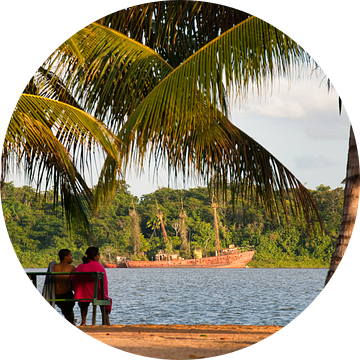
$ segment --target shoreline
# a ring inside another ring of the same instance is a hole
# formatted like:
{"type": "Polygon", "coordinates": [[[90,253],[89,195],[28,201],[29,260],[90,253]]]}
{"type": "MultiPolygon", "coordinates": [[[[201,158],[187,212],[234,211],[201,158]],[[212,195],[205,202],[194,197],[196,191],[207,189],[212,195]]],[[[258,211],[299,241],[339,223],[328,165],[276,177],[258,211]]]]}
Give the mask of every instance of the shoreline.
{"type": "MultiPolygon", "coordinates": [[[[249,267],[239,268],[238,269],[283,269],[326,269],[330,268],[325,266],[323,267],[255,267],[247,266],[249,267]]],[[[21,267],[25,270],[40,269],[46,269],[47,267],[48,266],[44,267],[39,266],[41,267],[21,267]]],[[[178,269],[181,267],[177,268],[174,268],[168,267],[164,269],[178,269]]],[[[117,269],[128,269],[126,268],[116,268],[117,269]]],[[[210,269],[208,268],[197,268],[200,269],[210,269]]],[[[131,268],[134,269],[139,269],[137,268],[131,268]]],[[[145,268],[148,269],[152,269],[150,268],[145,268]]],[[[159,269],[157,268],[152,268],[155,269],[159,269]]],[[[112,269],[116,269],[114,268],[112,268],[112,269]]],[[[227,268],[222,268],[225,269],[227,268]]]]}
{"type": "Polygon", "coordinates": [[[115,348],[134,354],[149,357],[161,359],[172,359],[176,360],[189,359],[198,359],[212,357],[227,354],[250,346],[264,339],[282,329],[282,326],[263,325],[265,326],[242,325],[154,325],[141,324],[137,325],[86,326],[77,328],[95,339],[115,348]]]}

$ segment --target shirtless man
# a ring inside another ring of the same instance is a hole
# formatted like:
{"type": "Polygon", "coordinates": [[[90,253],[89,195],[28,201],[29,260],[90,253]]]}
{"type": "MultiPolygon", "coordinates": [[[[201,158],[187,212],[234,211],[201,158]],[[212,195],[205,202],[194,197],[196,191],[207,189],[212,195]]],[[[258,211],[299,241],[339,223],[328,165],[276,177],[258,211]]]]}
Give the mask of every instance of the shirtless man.
{"type": "MultiPolygon", "coordinates": [[[[74,295],[71,289],[71,275],[55,275],[55,295],[56,299],[73,299],[74,295]]],[[[70,250],[66,249],[59,250],[60,263],[54,265],[53,272],[71,272],[75,270],[75,266],[69,264],[71,264],[73,260],[72,254],[70,250]]],[[[73,309],[75,302],[60,302],[54,302],[61,310],[66,319],[74,325],[74,316],[73,309]]]]}

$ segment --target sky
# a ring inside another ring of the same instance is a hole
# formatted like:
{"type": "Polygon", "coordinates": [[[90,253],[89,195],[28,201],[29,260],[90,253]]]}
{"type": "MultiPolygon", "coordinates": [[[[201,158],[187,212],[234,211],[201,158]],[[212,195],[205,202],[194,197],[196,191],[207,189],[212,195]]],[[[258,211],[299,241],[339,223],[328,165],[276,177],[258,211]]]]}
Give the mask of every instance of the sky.
{"type": "MultiPolygon", "coordinates": [[[[247,100],[240,103],[232,104],[231,119],[234,124],[262,145],[288,168],[306,187],[313,189],[322,184],[334,188],[343,186],[341,183],[345,177],[350,123],[345,107],[339,116],[338,95],[335,89],[328,93],[324,74],[316,76],[312,75],[293,82],[289,85],[287,80],[282,80],[276,84],[273,90],[261,98],[250,95],[247,100]]],[[[161,169],[155,179],[153,172],[146,166],[143,173],[139,178],[133,170],[127,173],[125,179],[130,186],[130,192],[138,197],[153,192],[160,187],[171,187],[179,189],[206,185],[200,180],[195,178],[183,184],[180,177],[176,183],[172,177],[168,182],[168,174],[166,169],[161,169]]],[[[12,173],[6,181],[13,181],[17,187],[25,184],[23,177],[12,173]]],[[[95,185],[100,168],[94,165],[91,177],[87,177],[90,186],[95,185]]]]}

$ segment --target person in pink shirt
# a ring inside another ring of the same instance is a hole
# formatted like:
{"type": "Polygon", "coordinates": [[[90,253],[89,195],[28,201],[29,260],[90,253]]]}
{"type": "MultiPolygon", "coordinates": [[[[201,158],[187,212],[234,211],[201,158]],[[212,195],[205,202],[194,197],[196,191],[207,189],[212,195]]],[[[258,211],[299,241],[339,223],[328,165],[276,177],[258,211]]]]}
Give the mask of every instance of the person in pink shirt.
{"type": "MultiPolygon", "coordinates": [[[[104,286],[105,298],[112,300],[108,296],[108,283],[105,269],[99,261],[100,257],[99,248],[95,247],[89,247],[86,251],[85,255],[82,259],[83,263],[76,268],[75,272],[100,272],[104,273],[104,286]]],[[[75,294],[74,295],[74,299],[89,299],[93,298],[94,292],[94,281],[91,275],[86,275],[82,276],[78,275],[73,275],[72,278],[73,286],[75,294]]],[[[85,326],[87,313],[90,302],[90,300],[86,301],[79,301],[78,303],[81,310],[81,314],[82,320],[80,326],[85,326]]],[[[110,326],[109,316],[111,309],[111,305],[106,306],[106,324],[110,326]]],[[[101,289],[99,284],[99,297],[100,299],[101,289]]]]}

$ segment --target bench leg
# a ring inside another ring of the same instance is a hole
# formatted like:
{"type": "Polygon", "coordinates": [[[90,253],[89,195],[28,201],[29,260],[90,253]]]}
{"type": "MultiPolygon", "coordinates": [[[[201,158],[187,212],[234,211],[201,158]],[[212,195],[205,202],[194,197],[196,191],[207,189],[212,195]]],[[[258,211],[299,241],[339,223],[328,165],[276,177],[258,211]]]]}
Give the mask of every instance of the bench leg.
{"type": "Polygon", "coordinates": [[[92,325],[95,326],[96,324],[96,310],[97,306],[95,305],[93,305],[93,309],[92,320],[92,325]]]}
{"type": "MultiPolygon", "coordinates": [[[[106,325],[106,310],[104,305],[100,305],[100,307],[102,314],[102,325],[106,325]]],[[[96,324],[96,306],[93,306],[93,312],[92,321],[92,325],[95,326],[96,324]]]]}
{"type": "Polygon", "coordinates": [[[99,306],[101,307],[102,317],[102,325],[106,325],[106,310],[104,305],[101,305],[103,306],[99,306]]]}
{"type": "Polygon", "coordinates": [[[94,305],[95,301],[98,297],[98,292],[99,286],[98,275],[97,273],[95,277],[94,288],[94,293],[93,310],[92,325],[95,326],[96,324],[96,305],[94,305]]]}

